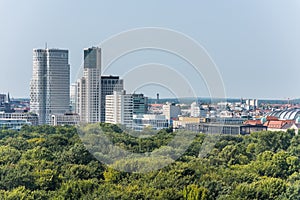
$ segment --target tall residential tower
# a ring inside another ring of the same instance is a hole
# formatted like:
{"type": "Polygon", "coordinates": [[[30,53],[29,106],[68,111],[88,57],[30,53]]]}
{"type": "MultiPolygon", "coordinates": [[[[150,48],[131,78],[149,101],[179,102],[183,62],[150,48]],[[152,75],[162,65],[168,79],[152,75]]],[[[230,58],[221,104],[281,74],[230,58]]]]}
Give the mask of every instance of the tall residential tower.
{"type": "Polygon", "coordinates": [[[36,113],[39,119],[39,124],[50,124],[50,118],[52,114],[61,114],[65,113],[69,111],[69,105],[70,99],[69,95],[70,87],[70,66],[68,62],[68,50],[54,49],[33,49],[33,72],[31,81],[30,86],[30,108],[31,112],[36,113]]]}

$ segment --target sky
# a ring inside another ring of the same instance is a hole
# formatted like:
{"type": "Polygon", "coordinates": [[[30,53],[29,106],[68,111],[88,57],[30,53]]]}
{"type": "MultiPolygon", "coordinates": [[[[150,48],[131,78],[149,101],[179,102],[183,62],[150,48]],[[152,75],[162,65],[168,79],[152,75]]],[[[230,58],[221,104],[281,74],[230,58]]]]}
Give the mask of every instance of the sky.
{"type": "MultiPolygon", "coordinates": [[[[56,0],[28,0],[24,1],[8,0],[0,0],[0,93],[10,93],[12,97],[29,97],[29,85],[32,74],[32,49],[37,48],[44,48],[46,41],[49,48],[61,48],[69,50],[69,60],[71,67],[71,80],[75,81],[78,77],[83,60],[83,49],[87,47],[101,45],[101,42],[114,35],[127,30],[145,27],[157,27],[171,29],[182,33],[192,38],[203,46],[217,67],[223,80],[227,97],[286,99],[291,98],[300,98],[300,91],[297,87],[300,73],[300,4],[298,0],[254,0],[250,1],[230,0],[219,1],[215,0],[199,1],[160,0],[144,1],[135,0],[119,1],[113,0],[109,1],[95,0],[86,1],[56,0]]],[[[109,72],[116,75],[126,66],[153,62],[176,64],[178,69],[185,70],[187,64],[170,55],[152,51],[135,52],[114,63],[115,69],[109,72]]],[[[201,86],[195,86],[198,96],[208,96],[204,80],[192,80],[201,86]]],[[[156,86],[144,87],[147,94],[152,96],[151,92],[156,86]]],[[[160,91],[168,97],[168,92],[160,91]]]]}

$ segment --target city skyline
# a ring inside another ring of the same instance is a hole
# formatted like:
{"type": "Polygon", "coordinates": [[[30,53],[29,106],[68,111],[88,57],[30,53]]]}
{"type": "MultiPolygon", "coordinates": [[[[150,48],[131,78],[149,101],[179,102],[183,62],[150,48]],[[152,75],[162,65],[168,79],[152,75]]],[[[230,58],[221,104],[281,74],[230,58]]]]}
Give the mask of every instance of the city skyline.
{"type": "MultiPolygon", "coordinates": [[[[52,2],[28,1],[24,2],[4,1],[0,2],[1,23],[3,28],[0,34],[1,39],[1,68],[0,91],[4,93],[10,92],[13,97],[29,97],[29,83],[31,76],[32,58],[31,53],[33,48],[42,48],[47,41],[49,48],[61,48],[68,49],[71,67],[71,83],[75,82],[80,67],[83,63],[81,53],[84,48],[91,46],[97,46],[104,40],[117,33],[139,27],[156,27],[169,28],[183,33],[193,38],[205,48],[218,67],[223,79],[228,97],[247,98],[287,99],[299,98],[300,96],[294,88],[298,77],[300,62],[298,54],[298,48],[300,40],[300,27],[298,22],[300,5],[297,1],[269,1],[236,2],[232,1],[220,2],[194,2],[189,5],[174,1],[156,2],[120,2],[118,7],[113,2],[97,1],[93,8],[82,2],[59,2],[59,8],[52,2]],[[18,59],[14,59],[15,53],[10,49],[15,49],[18,54],[18,59]],[[119,14],[111,16],[111,10],[119,14]],[[67,15],[65,9],[71,10],[67,15]],[[56,10],[56,16],[51,12],[56,10]]],[[[140,61],[148,61],[157,56],[145,54],[140,61]]],[[[133,64],[125,59],[120,64],[129,65],[133,64]]],[[[169,57],[163,56],[156,60],[168,60],[169,57]]],[[[118,69],[111,74],[118,75],[118,69]]]]}

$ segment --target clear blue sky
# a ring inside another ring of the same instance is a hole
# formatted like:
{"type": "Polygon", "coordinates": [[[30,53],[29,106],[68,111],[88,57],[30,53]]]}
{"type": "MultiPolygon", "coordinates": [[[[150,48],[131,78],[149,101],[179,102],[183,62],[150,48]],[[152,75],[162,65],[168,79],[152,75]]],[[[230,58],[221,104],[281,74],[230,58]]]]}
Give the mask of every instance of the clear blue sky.
{"type": "Polygon", "coordinates": [[[96,0],[92,1],[52,0],[28,0],[24,1],[8,0],[0,0],[0,93],[10,92],[13,97],[29,97],[29,86],[32,70],[32,48],[44,48],[45,41],[49,47],[69,49],[72,74],[71,79],[74,81],[82,61],[82,52],[83,48],[98,44],[105,39],[112,35],[132,28],[145,27],[161,27],[173,29],[184,33],[195,39],[204,46],[217,65],[223,78],[228,96],[233,97],[272,98],[300,98],[300,91],[298,87],[300,72],[300,4],[298,0],[281,1],[277,0],[254,0],[250,1],[230,0],[219,1],[215,0],[199,1],[160,0],[142,1],[138,0],[116,1],[106,1],[96,0]]]}

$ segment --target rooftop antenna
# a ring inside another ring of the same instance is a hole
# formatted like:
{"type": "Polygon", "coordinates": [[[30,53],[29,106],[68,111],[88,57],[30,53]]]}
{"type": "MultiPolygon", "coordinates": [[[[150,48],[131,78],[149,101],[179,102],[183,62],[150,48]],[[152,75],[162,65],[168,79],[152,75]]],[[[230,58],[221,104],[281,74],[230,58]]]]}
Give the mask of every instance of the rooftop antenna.
{"type": "Polygon", "coordinates": [[[47,41],[45,44],[45,49],[47,49],[47,41]]]}

